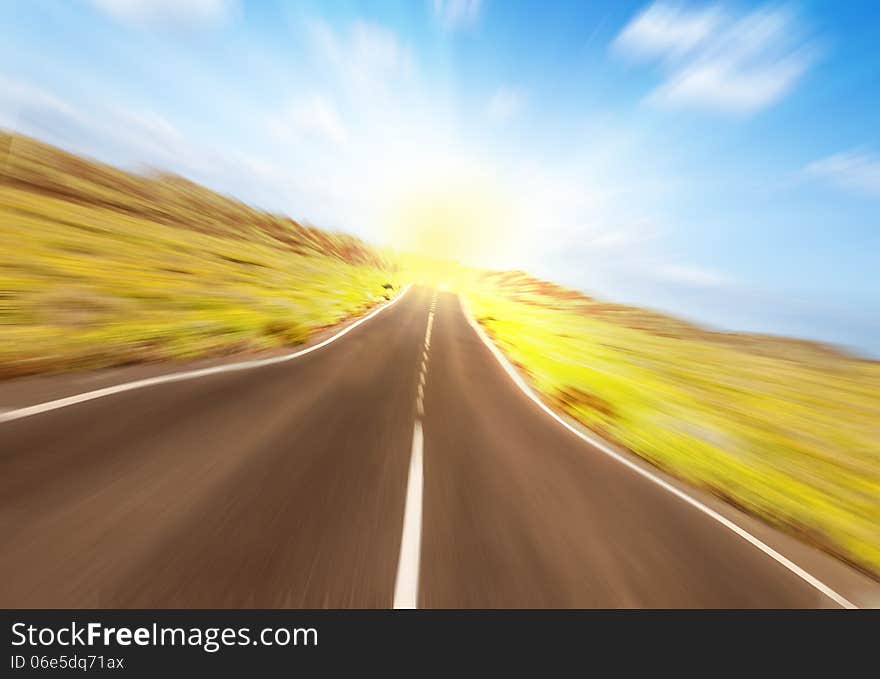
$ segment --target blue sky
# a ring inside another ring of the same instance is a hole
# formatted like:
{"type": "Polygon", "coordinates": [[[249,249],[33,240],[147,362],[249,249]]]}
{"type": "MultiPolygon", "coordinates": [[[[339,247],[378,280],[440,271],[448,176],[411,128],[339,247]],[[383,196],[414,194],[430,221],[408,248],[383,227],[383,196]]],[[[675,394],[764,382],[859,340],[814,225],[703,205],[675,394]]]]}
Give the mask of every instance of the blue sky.
{"type": "Polygon", "coordinates": [[[723,328],[791,334],[824,340],[880,355],[880,52],[876,37],[880,10],[873,2],[708,3],[457,0],[393,2],[247,2],[232,0],[34,0],[0,7],[0,125],[130,168],[155,167],[175,171],[252,203],[377,242],[410,245],[409,216],[429,205],[458,225],[450,230],[451,253],[478,265],[521,268],[603,297],[664,309],[723,328]]]}

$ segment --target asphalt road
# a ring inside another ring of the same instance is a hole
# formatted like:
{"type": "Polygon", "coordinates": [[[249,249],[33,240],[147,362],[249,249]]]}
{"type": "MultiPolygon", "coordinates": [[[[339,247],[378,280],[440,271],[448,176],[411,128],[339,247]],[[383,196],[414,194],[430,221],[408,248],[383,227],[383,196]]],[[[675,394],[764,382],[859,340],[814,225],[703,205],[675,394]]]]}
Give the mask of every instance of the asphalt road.
{"type": "Polygon", "coordinates": [[[506,607],[836,607],[839,603],[788,567],[680,498],[577,437],[546,414],[518,388],[474,330],[454,295],[414,287],[399,301],[326,346],[289,361],[144,387],[0,423],[0,607],[506,607]]]}

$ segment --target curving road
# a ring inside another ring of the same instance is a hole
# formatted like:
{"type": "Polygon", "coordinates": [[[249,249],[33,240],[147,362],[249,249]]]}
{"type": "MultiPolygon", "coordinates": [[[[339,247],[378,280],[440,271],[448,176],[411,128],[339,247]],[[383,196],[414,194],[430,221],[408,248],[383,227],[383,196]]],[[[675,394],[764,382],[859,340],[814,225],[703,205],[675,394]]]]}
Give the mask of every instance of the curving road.
{"type": "Polygon", "coordinates": [[[825,567],[822,582],[798,572],[657,483],[579,438],[545,413],[516,385],[469,322],[455,295],[414,287],[404,297],[335,341],[296,358],[242,370],[222,369],[196,378],[153,384],[20,417],[0,416],[0,607],[482,607],[834,607],[850,603],[823,580],[841,566],[825,567]]]}

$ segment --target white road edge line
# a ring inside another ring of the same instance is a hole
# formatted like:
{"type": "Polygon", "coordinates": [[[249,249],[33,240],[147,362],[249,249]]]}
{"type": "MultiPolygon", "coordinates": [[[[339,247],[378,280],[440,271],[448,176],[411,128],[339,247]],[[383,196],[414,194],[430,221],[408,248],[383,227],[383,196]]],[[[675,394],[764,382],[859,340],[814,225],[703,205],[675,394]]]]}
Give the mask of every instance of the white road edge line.
{"type": "Polygon", "coordinates": [[[463,297],[459,296],[460,306],[468,322],[483,342],[487,346],[511,379],[538,407],[564,427],[605,454],[611,457],[711,518],[755,547],[823,594],[845,609],[857,609],[857,606],[817,578],[732,521],[676,487],[619,454],[602,441],[579,430],[568,423],[552,410],[536,395],[472,316],[464,302],[463,297]]]}
{"type": "Polygon", "coordinates": [[[422,520],[423,463],[423,436],[421,420],[416,419],[414,426],[405,504],[402,536],[394,592],[393,609],[414,609],[418,607],[418,594],[420,563],[422,520]]]}
{"type": "Polygon", "coordinates": [[[20,419],[128,391],[163,384],[198,378],[221,373],[252,369],[288,361],[308,354],[324,347],[339,339],[359,326],[395,304],[407,293],[412,285],[407,285],[397,297],[347,326],[335,334],[319,343],[296,352],[279,356],[163,375],[120,384],[9,411],[0,413],[0,424],[20,419]]]}

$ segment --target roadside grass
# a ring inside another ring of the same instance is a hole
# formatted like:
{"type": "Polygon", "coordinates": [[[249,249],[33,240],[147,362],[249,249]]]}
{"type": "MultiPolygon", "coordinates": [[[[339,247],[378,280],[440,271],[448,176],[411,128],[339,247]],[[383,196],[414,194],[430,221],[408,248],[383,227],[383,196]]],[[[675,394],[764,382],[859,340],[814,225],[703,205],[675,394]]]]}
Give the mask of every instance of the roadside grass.
{"type": "Polygon", "coordinates": [[[360,312],[391,295],[384,284],[398,285],[395,268],[388,259],[352,237],[326,233],[249,207],[175,177],[175,185],[187,187],[172,200],[153,194],[155,182],[170,181],[137,176],[77,158],[29,139],[4,135],[8,152],[0,176],[0,378],[157,360],[181,359],[246,350],[259,350],[301,343],[315,330],[360,312]],[[200,203],[200,208],[186,208],[186,200],[200,203]]]}
{"type": "Polygon", "coordinates": [[[618,443],[674,475],[705,488],[743,508],[795,533],[876,575],[880,574],[880,362],[863,360],[814,343],[784,338],[712,332],[664,315],[632,307],[601,302],[513,271],[499,274],[473,275],[461,284],[476,317],[549,404],[609,440],[618,443]]]}

